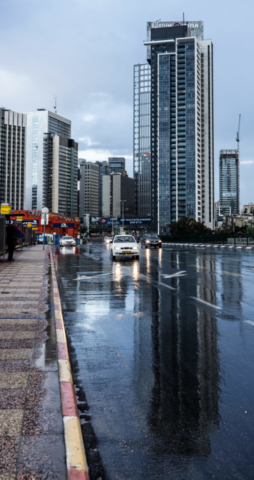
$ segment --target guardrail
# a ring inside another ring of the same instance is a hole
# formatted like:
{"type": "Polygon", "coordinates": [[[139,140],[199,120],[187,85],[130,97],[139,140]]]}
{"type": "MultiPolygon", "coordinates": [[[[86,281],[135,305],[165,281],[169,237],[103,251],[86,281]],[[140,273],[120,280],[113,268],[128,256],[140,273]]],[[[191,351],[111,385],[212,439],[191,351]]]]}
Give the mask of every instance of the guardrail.
{"type": "Polygon", "coordinates": [[[245,245],[249,246],[254,245],[254,238],[249,235],[233,235],[235,236],[225,234],[219,235],[213,234],[215,235],[160,235],[161,240],[165,243],[194,243],[226,245],[234,245],[236,246],[245,245]]]}

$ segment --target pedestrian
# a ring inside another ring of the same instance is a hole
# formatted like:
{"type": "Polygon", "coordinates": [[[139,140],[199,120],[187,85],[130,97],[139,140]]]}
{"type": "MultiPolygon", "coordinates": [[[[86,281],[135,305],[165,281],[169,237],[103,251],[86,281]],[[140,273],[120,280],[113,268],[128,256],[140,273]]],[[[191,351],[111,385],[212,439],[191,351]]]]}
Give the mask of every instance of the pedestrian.
{"type": "Polygon", "coordinates": [[[16,239],[13,235],[13,230],[12,228],[8,228],[8,226],[7,225],[6,232],[6,243],[8,247],[8,261],[12,261],[14,260],[13,255],[15,248],[16,243],[17,245],[17,241],[16,239]]]}
{"type": "Polygon", "coordinates": [[[18,245],[18,240],[16,239],[20,238],[24,239],[25,235],[24,234],[20,228],[14,225],[7,225],[6,230],[6,243],[8,247],[8,261],[10,261],[14,260],[13,257],[14,250],[16,245],[18,245]]]}

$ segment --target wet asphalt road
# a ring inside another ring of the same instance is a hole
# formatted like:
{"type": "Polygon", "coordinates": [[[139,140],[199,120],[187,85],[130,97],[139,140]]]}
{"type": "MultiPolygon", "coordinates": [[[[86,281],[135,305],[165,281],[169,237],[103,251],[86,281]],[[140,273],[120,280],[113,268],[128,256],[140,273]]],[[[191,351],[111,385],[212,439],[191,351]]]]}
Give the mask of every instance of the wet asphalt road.
{"type": "Polygon", "coordinates": [[[72,346],[78,373],[78,383],[85,391],[93,428],[98,440],[98,447],[108,479],[225,479],[254,479],[254,387],[253,382],[254,348],[254,252],[189,247],[173,247],[169,250],[141,250],[140,261],[111,261],[108,247],[103,242],[95,241],[91,244],[63,251],[56,248],[55,254],[63,311],[67,333],[72,346]]]}

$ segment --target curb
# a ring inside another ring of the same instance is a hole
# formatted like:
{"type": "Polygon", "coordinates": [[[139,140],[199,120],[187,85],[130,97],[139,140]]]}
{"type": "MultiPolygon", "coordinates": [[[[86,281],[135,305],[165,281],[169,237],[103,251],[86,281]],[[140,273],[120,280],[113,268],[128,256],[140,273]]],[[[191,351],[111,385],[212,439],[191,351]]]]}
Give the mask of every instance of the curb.
{"type": "Polygon", "coordinates": [[[167,247],[174,246],[193,247],[202,247],[221,248],[235,249],[237,250],[241,249],[246,250],[250,250],[254,249],[254,246],[241,246],[226,244],[228,245],[214,244],[215,245],[207,244],[196,244],[172,243],[162,243],[162,247],[166,248],[167,247]]]}
{"type": "Polygon", "coordinates": [[[66,452],[67,470],[67,476],[68,480],[90,480],[89,474],[79,417],[69,358],[66,335],[62,313],[61,304],[52,251],[50,248],[50,254],[52,273],[53,295],[57,347],[59,371],[60,390],[64,429],[64,435],[66,452]]]}

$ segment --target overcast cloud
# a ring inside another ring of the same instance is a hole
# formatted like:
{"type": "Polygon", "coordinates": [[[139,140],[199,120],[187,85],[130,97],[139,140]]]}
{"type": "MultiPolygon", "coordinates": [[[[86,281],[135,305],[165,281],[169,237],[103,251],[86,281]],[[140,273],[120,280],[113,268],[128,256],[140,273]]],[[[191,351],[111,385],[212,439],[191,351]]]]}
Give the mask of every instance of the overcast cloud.
{"type": "Polygon", "coordinates": [[[55,94],[57,95],[58,113],[72,120],[72,137],[79,142],[80,157],[89,160],[102,160],[114,155],[127,157],[127,170],[132,177],[132,163],[133,141],[132,136],[133,114],[133,64],[146,62],[146,52],[142,41],[146,39],[146,22],[159,19],[166,21],[181,19],[184,10],[186,20],[204,20],[205,38],[211,38],[214,44],[215,140],[216,201],[219,197],[218,181],[219,149],[224,148],[237,148],[235,142],[239,113],[242,113],[241,138],[241,193],[241,204],[254,201],[253,181],[254,175],[254,120],[253,96],[254,74],[253,49],[253,18],[254,8],[251,0],[229,2],[224,0],[209,2],[199,0],[171,2],[160,0],[153,2],[130,0],[123,2],[111,0],[13,0],[0,0],[0,36],[1,40],[0,69],[0,105],[18,112],[25,112],[43,108],[53,110],[55,94]]]}

